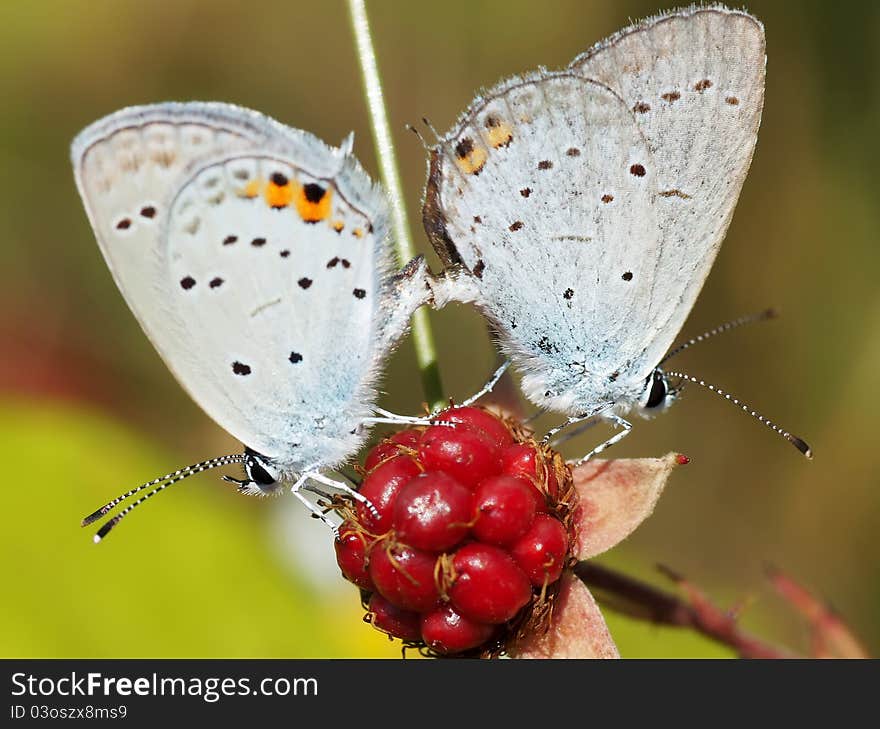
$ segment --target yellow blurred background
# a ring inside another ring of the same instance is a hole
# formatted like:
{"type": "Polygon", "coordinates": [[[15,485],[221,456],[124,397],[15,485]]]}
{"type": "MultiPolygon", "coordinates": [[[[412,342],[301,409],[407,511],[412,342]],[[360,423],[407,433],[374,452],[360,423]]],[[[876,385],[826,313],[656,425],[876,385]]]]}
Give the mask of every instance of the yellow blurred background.
{"type": "MultiPolygon", "coordinates": [[[[399,656],[399,648],[361,622],[357,591],[338,576],[327,535],[290,498],[262,501],[240,497],[211,475],[191,479],[152,502],[97,548],[78,519],[120,491],[161,473],[238,447],[186,397],[144,337],[105,268],[74,187],[67,148],[78,129],[126,104],[207,98],[251,106],[335,144],[354,129],[356,154],[375,176],[377,169],[344,2],[246,2],[219,0],[48,0],[38,3],[0,2],[0,223],[3,234],[0,274],[0,432],[3,594],[0,603],[0,655],[46,657],[399,656]]],[[[637,426],[613,456],[647,456],[682,450],[694,462],[676,473],[653,518],[603,562],[663,585],[653,566],[660,561],[689,577],[725,605],[748,601],[744,625],[769,640],[806,649],[806,630],[765,584],[764,563],[780,567],[832,602],[875,654],[880,646],[880,487],[876,465],[880,359],[880,206],[876,182],[880,120],[880,10],[875,3],[755,2],[748,6],[766,24],[769,59],[765,110],[757,152],[726,242],[682,335],[692,335],[731,317],[776,305],[783,318],[729,335],[681,355],[681,368],[729,390],[811,443],[816,459],[809,463],[785,442],[709,393],[692,387],[669,413],[637,426]]],[[[556,68],[629,21],[663,9],[649,2],[447,0],[441,3],[374,0],[368,3],[414,227],[426,173],[424,149],[403,127],[426,116],[440,129],[447,128],[480,87],[541,65],[556,68]]],[[[493,365],[493,351],[479,316],[464,306],[432,314],[447,392],[464,398],[481,384],[493,365]]],[[[724,656],[730,653],[688,632],[656,628],[611,615],[608,620],[624,656],[724,656]]],[[[398,412],[417,412],[422,397],[410,343],[405,341],[388,366],[383,404],[398,412]]],[[[567,444],[566,453],[579,456],[606,434],[600,427],[567,444]]],[[[436,271],[440,266],[419,228],[416,240],[436,271]]]]}

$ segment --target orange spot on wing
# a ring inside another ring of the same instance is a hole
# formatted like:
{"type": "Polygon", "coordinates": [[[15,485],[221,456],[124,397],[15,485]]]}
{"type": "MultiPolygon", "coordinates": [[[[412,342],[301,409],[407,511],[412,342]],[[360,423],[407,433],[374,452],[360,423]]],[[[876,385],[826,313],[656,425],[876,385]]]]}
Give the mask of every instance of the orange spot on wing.
{"type": "Polygon", "coordinates": [[[268,205],[273,208],[283,208],[289,205],[293,198],[294,192],[292,183],[289,182],[284,185],[279,185],[272,181],[265,187],[264,196],[268,205]]]}
{"type": "Polygon", "coordinates": [[[316,223],[329,217],[332,207],[332,190],[313,183],[298,186],[293,196],[297,211],[302,219],[308,223],[316,223]]]}
{"type": "Polygon", "coordinates": [[[493,148],[497,148],[509,145],[513,138],[512,131],[509,125],[501,121],[496,121],[494,125],[485,129],[484,134],[487,141],[493,148]]]}
{"type": "Polygon", "coordinates": [[[465,174],[478,174],[482,169],[487,158],[487,152],[481,147],[476,147],[468,152],[464,157],[456,156],[455,161],[460,170],[465,174]]]}
{"type": "Polygon", "coordinates": [[[263,183],[262,180],[255,179],[248,182],[246,186],[239,191],[239,196],[250,198],[254,198],[258,196],[263,183]]]}
{"type": "Polygon", "coordinates": [[[337,233],[341,233],[343,231],[344,227],[344,222],[340,220],[339,220],[332,222],[332,227],[337,233]]]}
{"type": "Polygon", "coordinates": [[[363,237],[364,236],[364,232],[362,228],[358,227],[357,227],[353,229],[352,233],[355,237],[359,239],[363,237]]]}

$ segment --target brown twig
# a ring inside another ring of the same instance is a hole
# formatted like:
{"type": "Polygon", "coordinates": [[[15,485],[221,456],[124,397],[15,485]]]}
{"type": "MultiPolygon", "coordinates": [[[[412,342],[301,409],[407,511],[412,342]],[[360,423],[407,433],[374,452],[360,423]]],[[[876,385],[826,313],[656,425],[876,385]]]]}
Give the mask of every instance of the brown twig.
{"type": "Polygon", "coordinates": [[[810,626],[812,642],[812,656],[817,657],[842,658],[868,658],[868,652],[833,608],[822,601],[781,571],[769,565],[766,569],[769,581],[781,596],[798,612],[805,617],[810,626]]]}
{"type": "Polygon", "coordinates": [[[574,572],[595,594],[597,599],[608,608],[627,615],[659,624],[693,629],[715,641],[731,647],[743,658],[788,658],[797,657],[794,653],[767,643],[747,633],[740,628],[735,614],[721,609],[712,603],[704,593],[670,570],[661,568],[664,573],[676,582],[684,594],[683,598],[595,563],[581,561],[574,568],[574,572]]]}

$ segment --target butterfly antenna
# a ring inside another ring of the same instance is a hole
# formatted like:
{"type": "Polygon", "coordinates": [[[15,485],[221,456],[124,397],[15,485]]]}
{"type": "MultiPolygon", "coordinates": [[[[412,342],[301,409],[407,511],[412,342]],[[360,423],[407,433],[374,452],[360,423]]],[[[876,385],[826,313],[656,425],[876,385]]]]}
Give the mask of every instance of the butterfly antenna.
{"type": "Polygon", "coordinates": [[[218,467],[238,463],[243,463],[247,457],[242,454],[233,454],[207,460],[178,470],[147,482],[120,495],[81,520],[81,526],[86,526],[101,518],[123,501],[140,492],[151,487],[159,485],[130,505],[103,525],[94,538],[95,543],[99,543],[120,520],[134,508],[144,501],[172,484],[198,473],[218,467]]]}
{"type": "Polygon", "coordinates": [[[684,373],[668,371],[664,373],[670,377],[674,377],[697,384],[723,397],[788,441],[810,460],[813,456],[812,451],[806,442],[779,427],[741,401],[719,388],[702,380],[684,373]]]}
{"type": "Polygon", "coordinates": [[[429,147],[423,136],[419,130],[414,126],[410,124],[406,124],[406,129],[414,133],[421,143],[424,149],[428,152],[429,147]]]}
{"type": "Polygon", "coordinates": [[[720,334],[739,327],[743,325],[775,318],[778,316],[777,310],[772,307],[758,313],[744,316],[727,322],[704,333],[677,346],[667,353],[658,366],[660,366],[664,363],[684,350],[696,344],[720,334]]]}
{"type": "Polygon", "coordinates": [[[434,126],[427,117],[423,117],[422,120],[423,124],[429,129],[434,136],[436,142],[441,142],[441,137],[434,126]]]}

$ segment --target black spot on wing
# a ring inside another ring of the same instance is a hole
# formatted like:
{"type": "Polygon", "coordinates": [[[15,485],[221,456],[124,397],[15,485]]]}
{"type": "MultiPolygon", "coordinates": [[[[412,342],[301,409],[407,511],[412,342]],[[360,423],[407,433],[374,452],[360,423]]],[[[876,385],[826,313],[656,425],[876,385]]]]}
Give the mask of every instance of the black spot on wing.
{"type": "Polygon", "coordinates": [[[326,193],[326,189],[323,187],[315,183],[309,183],[304,185],[303,190],[306,200],[311,203],[317,203],[321,201],[326,193]]]}
{"type": "Polygon", "coordinates": [[[474,144],[472,139],[468,138],[464,138],[457,143],[455,147],[455,153],[458,158],[465,159],[474,149],[474,144]]]}
{"type": "Polygon", "coordinates": [[[232,370],[234,374],[241,376],[245,376],[251,374],[251,368],[249,365],[242,363],[238,361],[232,362],[232,370]]]}

